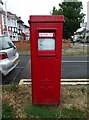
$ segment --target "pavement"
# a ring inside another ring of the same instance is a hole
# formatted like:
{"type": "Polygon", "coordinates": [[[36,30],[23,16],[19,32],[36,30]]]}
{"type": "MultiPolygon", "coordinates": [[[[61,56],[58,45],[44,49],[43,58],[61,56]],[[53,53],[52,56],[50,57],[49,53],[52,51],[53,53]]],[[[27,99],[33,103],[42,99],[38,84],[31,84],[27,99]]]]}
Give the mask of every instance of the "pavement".
{"type": "MultiPolygon", "coordinates": [[[[75,78],[77,79],[61,79],[61,84],[64,85],[89,85],[89,79],[79,79],[75,78]]],[[[67,63],[71,63],[75,62],[75,64],[83,62],[81,63],[88,63],[89,62],[86,56],[84,57],[80,56],[82,57],[78,57],[78,59],[77,59],[72,56],[70,60],[69,61],[69,56],[64,56],[62,58],[62,62],[67,63]],[[64,60],[65,58],[66,57],[66,61],[64,60]]],[[[27,72],[29,71],[27,69],[24,71],[23,72],[22,74],[23,74],[23,78],[25,78],[25,79],[21,79],[19,83],[19,85],[32,85],[32,83],[31,79],[26,79],[26,77],[23,73],[26,71],[27,72]]],[[[72,48],[73,44],[71,42],[71,48],[70,49],[66,49],[67,52],[80,52],[84,50],[82,49],[74,49],[72,48]]],[[[80,43],[82,44],[75,43],[74,46],[89,46],[89,44],[85,43],[85,44],[80,43]]],[[[29,62],[26,66],[26,68],[28,68],[29,64],[29,62]]],[[[87,49],[84,51],[87,52],[87,49]]],[[[87,70],[86,72],[87,75],[87,70]]],[[[87,69],[87,65],[86,68],[87,69]]]]}

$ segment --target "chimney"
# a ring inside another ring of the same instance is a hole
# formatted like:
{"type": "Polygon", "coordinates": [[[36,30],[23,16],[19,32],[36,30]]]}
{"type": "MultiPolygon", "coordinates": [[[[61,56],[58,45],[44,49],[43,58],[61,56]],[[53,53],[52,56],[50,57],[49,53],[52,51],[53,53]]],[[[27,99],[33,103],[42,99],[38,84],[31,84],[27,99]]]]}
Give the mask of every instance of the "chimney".
{"type": "Polygon", "coordinates": [[[21,17],[18,18],[21,20],[21,17]]]}

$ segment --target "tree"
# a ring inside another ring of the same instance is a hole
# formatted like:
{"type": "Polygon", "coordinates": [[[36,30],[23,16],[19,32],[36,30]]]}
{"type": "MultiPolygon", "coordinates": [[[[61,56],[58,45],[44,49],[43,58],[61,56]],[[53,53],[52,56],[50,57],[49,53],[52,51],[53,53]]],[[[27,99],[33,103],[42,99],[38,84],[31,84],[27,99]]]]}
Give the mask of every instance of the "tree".
{"type": "Polygon", "coordinates": [[[80,23],[83,22],[84,22],[85,14],[83,14],[82,9],[83,11],[83,7],[82,2],[80,2],[77,0],[75,1],[77,2],[68,2],[71,0],[63,0],[65,1],[60,4],[59,2],[59,9],[56,9],[56,7],[53,7],[53,9],[51,13],[53,15],[64,15],[64,20],[65,18],[63,33],[63,37],[66,39],[70,38],[73,34],[74,36],[74,32],[80,27],[80,23]]]}

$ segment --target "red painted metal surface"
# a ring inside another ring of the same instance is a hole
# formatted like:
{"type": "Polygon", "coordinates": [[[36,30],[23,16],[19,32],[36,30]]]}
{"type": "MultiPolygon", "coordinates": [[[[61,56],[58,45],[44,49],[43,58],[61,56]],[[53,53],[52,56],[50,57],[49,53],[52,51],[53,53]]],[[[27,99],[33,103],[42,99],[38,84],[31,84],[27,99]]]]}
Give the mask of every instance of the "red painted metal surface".
{"type": "Polygon", "coordinates": [[[30,27],[30,31],[31,49],[31,68],[32,86],[32,103],[35,104],[59,104],[60,102],[60,89],[61,71],[61,65],[62,47],[62,30],[63,26],[64,18],[63,16],[30,16],[30,21],[29,19],[30,27]],[[43,39],[41,40],[47,39],[42,47],[44,47],[48,39],[50,44],[50,40],[51,38],[54,46],[52,47],[49,46],[51,45],[47,46],[51,48],[50,49],[45,47],[43,50],[39,49],[38,42],[41,37],[43,39]]]}

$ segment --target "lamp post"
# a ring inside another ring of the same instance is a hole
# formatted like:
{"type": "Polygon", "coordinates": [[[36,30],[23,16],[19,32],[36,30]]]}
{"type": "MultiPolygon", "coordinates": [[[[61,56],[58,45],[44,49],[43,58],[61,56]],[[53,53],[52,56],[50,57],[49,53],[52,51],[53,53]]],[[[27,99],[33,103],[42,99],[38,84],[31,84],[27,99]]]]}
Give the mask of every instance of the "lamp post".
{"type": "Polygon", "coordinates": [[[4,0],[5,2],[5,21],[6,33],[8,36],[8,30],[7,17],[7,7],[6,0],[4,0]]]}
{"type": "Polygon", "coordinates": [[[86,34],[86,28],[87,24],[85,24],[84,35],[84,40],[83,49],[83,53],[84,51],[85,46],[86,34]]]}

